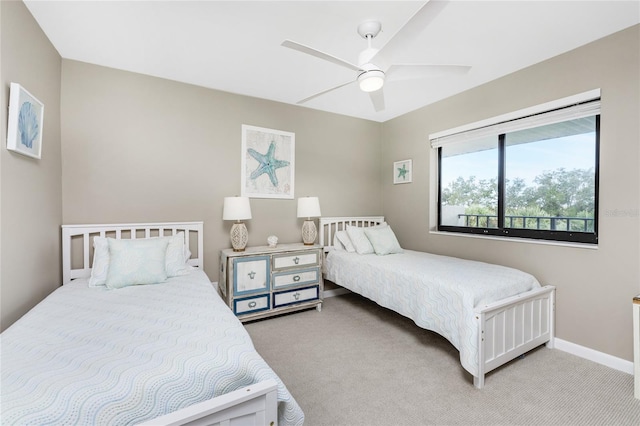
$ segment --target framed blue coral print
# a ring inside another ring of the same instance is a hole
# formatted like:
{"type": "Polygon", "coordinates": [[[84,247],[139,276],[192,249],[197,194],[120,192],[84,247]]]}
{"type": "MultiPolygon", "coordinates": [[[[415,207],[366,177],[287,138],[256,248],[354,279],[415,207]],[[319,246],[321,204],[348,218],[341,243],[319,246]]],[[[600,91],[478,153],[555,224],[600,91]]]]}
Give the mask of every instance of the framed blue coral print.
{"type": "Polygon", "coordinates": [[[247,125],[242,125],[241,189],[241,195],[245,197],[258,198],[275,198],[294,199],[295,157],[295,133],[247,125]]]}
{"type": "Polygon", "coordinates": [[[10,86],[9,113],[8,118],[7,149],[14,151],[27,156],[39,159],[41,158],[43,125],[44,105],[39,101],[25,89],[17,83],[12,82],[10,86]]]}

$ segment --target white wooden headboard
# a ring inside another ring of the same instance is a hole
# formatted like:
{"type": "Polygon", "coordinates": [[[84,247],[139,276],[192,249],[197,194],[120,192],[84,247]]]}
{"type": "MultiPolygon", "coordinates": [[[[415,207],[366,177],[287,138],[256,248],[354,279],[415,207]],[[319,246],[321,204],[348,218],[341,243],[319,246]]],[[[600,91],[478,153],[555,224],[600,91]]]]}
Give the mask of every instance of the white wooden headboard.
{"type": "Polygon", "coordinates": [[[333,246],[335,233],[340,230],[345,230],[347,225],[363,227],[373,226],[384,222],[384,216],[359,216],[357,217],[321,217],[319,221],[320,228],[319,235],[319,244],[323,246],[325,252],[330,251],[333,246]]]}
{"type": "Polygon", "coordinates": [[[188,261],[189,265],[202,269],[204,256],[203,247],[203,222],[186,222],[180,223],[173,223],[110,224],[72,225],[62,225],[62,254],[63,284],[69,284],[73,279],[91,277],[91,256],[93,252],[93,237],[97,236],[124,239],[148,238],[173,235],[180,231],[185,231],[185,243],[192,253],[191,257],[188,261]],[[82,262],[80,267],[73,267],[73,261],[82,262]],[[77,256],[73,256],[76,250],[82,253],[82,259],[77,256]],[[190,240],[195,237],[198,242],[190,245],[190,240]]]}

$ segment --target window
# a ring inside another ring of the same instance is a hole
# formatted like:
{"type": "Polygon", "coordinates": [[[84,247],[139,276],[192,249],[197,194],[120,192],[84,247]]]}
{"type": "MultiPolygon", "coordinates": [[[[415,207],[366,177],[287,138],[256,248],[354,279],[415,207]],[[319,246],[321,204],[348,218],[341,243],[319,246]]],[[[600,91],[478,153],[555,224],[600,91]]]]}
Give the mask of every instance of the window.
{"type": "Polygon", "coordinates": [[[600,117],[599,112],[599,100],[591,100],[569,106],[533,114],[487,126],[473,128],[430,139],[438,154],[438,215],[437,230],[442,231],[597,244],[598,192],[598,158],[600,117]]]}

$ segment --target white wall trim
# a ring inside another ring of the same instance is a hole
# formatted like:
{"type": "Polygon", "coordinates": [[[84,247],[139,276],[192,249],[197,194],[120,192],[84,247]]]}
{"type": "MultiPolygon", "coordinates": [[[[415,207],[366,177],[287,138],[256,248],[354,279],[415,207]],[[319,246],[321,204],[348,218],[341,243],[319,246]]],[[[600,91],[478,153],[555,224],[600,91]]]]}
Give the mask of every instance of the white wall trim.
{"type": "Polygon", "coordinates": [[[557,349],[600,364],[629,374],[633,374],[633,362],[629,361],[601,352],[570,342],[561,339],[555,338],[555,349],[557,349]]]}

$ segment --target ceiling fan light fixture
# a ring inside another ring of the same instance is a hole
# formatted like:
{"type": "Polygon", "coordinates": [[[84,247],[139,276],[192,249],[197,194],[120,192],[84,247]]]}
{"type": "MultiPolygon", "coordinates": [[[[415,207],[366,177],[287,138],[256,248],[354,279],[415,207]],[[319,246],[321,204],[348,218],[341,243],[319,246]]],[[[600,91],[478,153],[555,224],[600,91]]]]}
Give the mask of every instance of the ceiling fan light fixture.
{"type": "Polygon", "coordinates": [[[373,92],[381,89],[384,84],[384,73],[380,70],[369,70],[363,72],[359,75],[357,79],[359,84],[360,89],[365,92],[373,92]]]}

